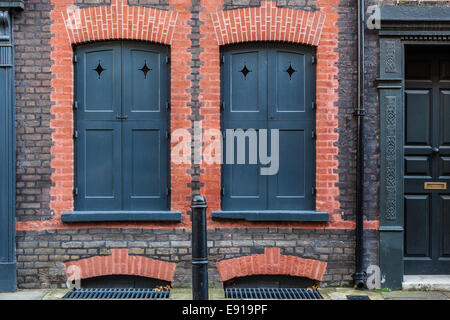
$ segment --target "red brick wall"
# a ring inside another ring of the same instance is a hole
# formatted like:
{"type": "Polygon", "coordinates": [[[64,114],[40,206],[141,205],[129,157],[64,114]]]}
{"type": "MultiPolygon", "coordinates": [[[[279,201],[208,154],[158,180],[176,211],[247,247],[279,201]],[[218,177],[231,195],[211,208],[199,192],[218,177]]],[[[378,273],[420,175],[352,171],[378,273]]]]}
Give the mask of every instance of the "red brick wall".
{"type": "MultiPolygon", "coordinates": [[[[66,225],[62,223],[60,217],[63,212],[72,211],[74,206],[73,191],[74,158],[73,133],[73,45],[81,42],[111,39],[137,39],[170,44],[172,57],[171,70],[171,130],[191,128],[190,64],[192,55],[189,49],[191,43],[189,38],[192,0],[171,0],[169,11],[128,5],[126,0],[112,0],[111,6],[90,7],[75,11],[71,10],[74,0],[53,0],[51,15],[52,74],[51,113],[53,117],[50,124],[52,131],[51,166],[53,170],[50,207],[54,214],[50,221],[17,222],[17,230],[32,230],[50,228],[109,227],[138,227],[158,228],[162,227],[189,228],[190,220],[187,215],[191,193],[188,185],[191,181],[190,165],[171,163],[171,209],[183,211],[183,222],[175,224],[143,223],[105,223],[66,225]]],[[[318,11],[313,12],[293,9],[277,8],[274,1],[263,1],[260,8],[230,10],[225,12],[221,10],[221,0],[202,0],[201,5],[204,9],[199,14],[201,39],[200,96],[202,123],[203,129],[213,128],[220,129],[220,76],[219,45],[249,40],[286,41],[317,46],[317,74],[316,91],[317,97],[316,184],[317,190],[316,209],[330,212],[330,223],[268,223],[264,225],[303,228],[354,228],[354,221],[343,221],[339,213],[340,205],[336,198],[339,194],[337,169],[338,165],[336,143],[340,137],[335,130],[338,124],[336,103],[338,99],[337,62],[338,13],[334,9],[338,7],[339,0],[317,0],[318,11]]],[[[209,206],[208,213],[220,209],[220,165],[201,164],[201,193],[205,195],[209,206]]],[[[209,227],[252,227],[256,224],[237,222],[217,222],[208,220],[209,227]]],[[[378,222],[370,222],[367,227],[376,228],[378,222]]]]}
{"type": "Polygon", "coordinates": [[[280,248],[266,248],[263,254],[257,254],[219,261],[217,265],[220,281],[226,281],[235,278],[244,277],[254,275],[287,275],[299,277],[304,277],[316,280],[321,281],[326,270],[327,263],[318,260],[308,259],[287,255],[281,255],[280,248]]]}
{"type": "Polygon", "coordinates": [[[64,265],[66,273],[72,279],[83,279],[102,276],[113,275],[132,275],[153,278],[171,282],[174,276],[176,264],[168,262],[140,256],[128,256],[128,249],[113,249],[111,255],[107,256],[96,256],[75,261],[66,262],[64,265]]]}

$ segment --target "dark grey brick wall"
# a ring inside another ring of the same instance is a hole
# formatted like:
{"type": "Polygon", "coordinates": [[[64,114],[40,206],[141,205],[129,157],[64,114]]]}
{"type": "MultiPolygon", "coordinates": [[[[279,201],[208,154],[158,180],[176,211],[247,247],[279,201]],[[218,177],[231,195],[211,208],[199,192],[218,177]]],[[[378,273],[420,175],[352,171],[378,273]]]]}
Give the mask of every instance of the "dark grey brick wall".
{"type": "MultiPolygon", "coordinates": [[[[128,0],[128,4],[130,5],[141,6],[150,7],[167,10],[169,6],[169,0],[128,0]]],[[[109,5],[111,4],[111,0],[76,0],[74,5],[76,5],[83,8],[84,7],[95,6],[105,5],[109,5]]]]}
{"type": "Polygon", "coordinates": [[[424,6],[448,6],[450,5],[450,1],[446,0],[412,0],[408,1],[402,0],[401,1],[395,0],[370,0],[372,1],[368,1],[372,4],[378,4],[384,6],[419,6],[417,5],[424,6]]]}
{"type": "MultiPolygon", "coordinates": [[[[16,234],[17,242],[18,288],[53,288],[65,286],[64,262],[99,255],[110,255],[113,248],[129,248],[129,255],[140,255],[171,262],[177,263],[173,285],[191,285],[191,230],[173,229],[81,229],[74,230],[21,231],[16,234]]],[[[220,229],[208,230],[209,274],[210,283],[219,286],[221,285],[215,263],[220,260],[255,254],[264,253],[264,247],[280,247],[282,254],[322,260],[329,264],[321,286],[346,286],[352,283],[351,275],[354,271],[354,232],[350,230],[310,230],[283,228],[254,228],[250,229],[220,229]]],[[[366,231],[367,244],[365,260],[367,265],[377,263],[377,231],[366,231]]]]}
{"type": "MultiPolygon", "coordinates": [[[[357,15],[356,1],[351,0],[341,0],[337,11],[339,15],[338,25],[339,29],[338,40],[338,48],[339,58],[338,65],[339,71],[338,76],[339,86],[338,90],[339,98],[337,104],[338,108],[338,120],[339,124],[335,131],[339,133],[339,140],[336,145],[339,149],[338,159],[339,163],[338,168],[340,195],[338,196],[341,206],[339,213],[343,214],[344,219],[352,221],[355,217],[355,209],[356,193],[355,184],[357,128],[357,118],[353,115],[357,102],[357,15]]],[[[365,54],[365,73],[366,77],[365,106],[367,114],[364,118],[365,169],[364,182],[364,215],[368,220],[378,220],[379,208],[379,123],[378,93],[375,84],[377,72],[378,48],[378,41],[376,33],[366,29],[365,54]]]]}
{"type": "Polygon", "coordinates": [[[191,67],[191,72],[189,78],[191,85],[189,92],[192,100],[187,104],[191,109],[191,113],[190,117],[191,123],[191,131],[190,131],[193,140],[191,146],[192,149],[191,156],[192,161],[191,166],[187,173],[191,175],[191,181],[188,185],[192,191],[192,195],[196,195],[200,193],[200,189],[203,185],[200,181],[200,175],[203,171],[200,166],[200,164],[196,164],[194,160],[198,158],[202,146],[200,145],[201,137],[194,134],[194,125],[204,119],[200,112],[202,104],[199,99],[199,96],[201,92],[200,85],[200,79],[203,77],[200,74],[200,68],[203,64],[200,58],[200,55],[203,49],[200,45],[200,39],[203,37],[200,33],[200,27],[205,23],[199,19],[199,14],[202,9],[200,0],[192,0],[192,6],[188,9],[191,13],[191,19],[188,23],[191,27],[191,32],[188,36],[191,42],[191,46],[187,51],[191,53],[191,61],[187,63],[191,67]],[[195,153],[199,154],[196,157],[195,153]]]}
{"type": "MultiPolygon", "coordinates": [[[[303,9],[309,11],[318,10],[316,6],[316,0],[275,0],[278,7],[303,9]]],[[[261,0],[223,0],[223,9],[228,10],[246,7],[259,7],[261,4],[261,0]]]]}
{"type": "Polygon", "coordinates": [[[76,5],[80,7],[96,6],[101,5],[109,5],[111,4],[111,0],[77,0],[73,3],[76,5]]]}
{"type": "Polygon", "coordinates": [[[46,219],[51,217],[49,206],[50,197],[48,192],[51,186],[50,151],[51,144],[50,115],[50,109],[51,105],[50,98],[51,89],[50,85],[51,77],[50,69],[52,64],[50,57],[51,50],[50,41],[50,13],[51,7],[50,0],[25,1],[25,10],[16,16],[14,24],[15,50],[15,72],[16,126],[17,166],[16,217],[17,221],[46,219]]]}

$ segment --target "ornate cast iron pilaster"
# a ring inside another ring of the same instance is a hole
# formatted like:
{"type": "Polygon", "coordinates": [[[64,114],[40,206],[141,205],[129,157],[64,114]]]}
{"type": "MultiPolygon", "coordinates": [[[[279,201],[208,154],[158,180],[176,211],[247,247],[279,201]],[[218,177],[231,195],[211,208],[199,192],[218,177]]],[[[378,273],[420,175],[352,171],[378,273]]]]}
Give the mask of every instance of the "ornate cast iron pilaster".
{"type": "Polygon", "coordinates": [[[0,292],[13,291],[16,289],[16,276],[15,241],[15,160],[14,107],[14,68],[13,63],[14,59],[13,50],[14,46],[13,39],[13,18],[12,14],[23,7],[23,1],[0,1],[0,164],[1,162],[0,171],[0,292]]]}

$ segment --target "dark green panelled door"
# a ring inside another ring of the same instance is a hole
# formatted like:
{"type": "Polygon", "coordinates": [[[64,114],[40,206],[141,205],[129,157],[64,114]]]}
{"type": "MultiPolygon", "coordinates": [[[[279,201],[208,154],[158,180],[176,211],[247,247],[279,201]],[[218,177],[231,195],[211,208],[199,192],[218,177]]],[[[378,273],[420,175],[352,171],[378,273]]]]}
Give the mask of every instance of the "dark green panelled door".
{"type": "Polygon", "coordinates": [[[405,237],[404,260],[405,274],[450,274],[450,47],[435,47],[408,47],[406,51],[405,78],[405,148],[405,237]]]}
{"type": "Polygon", "coordinates": [[[78,46],[76,53],[76,176],[76,210],[93,210],[110,211],[131,210],[135,211],[167,209],[168,205],[168,148],[167,144],[168,116],[168,69],[166,64],[168,52],[167,47],[127,41],[117,41],[78,46]]]}
{"type": "Polygon", "coordinates": [[[259,45],[243,45],[228,47],[223,51],[222,78],[222,99],[223,103],[222,124],[225,139],[224,148],[224,163],[222,167],[222,179],[223,187],[222,210],[314,210],[314,181],[315,173],[314,140],[315,114],[314,110],[315,84],[313,58],[313,49],[290,45],[268,44],[259,45]],[[250,137],[256,136],[258,143],[262,136],[261,129],[267,130],[268,156],[274,150],[271,145],[271,129],[279,129],[279,158],[278,173],[270,175],[261,175],[260,169],[270,166],[262,164],[258,149],[257,161],[250,157],[250,137]],[[226,129],[243,129],[246,139],[245,160],[243,164],[238,162],[238,137],[234,137],[234,154],[230,154],[226,146],[231,137],[226,134],[226,129]],[[247,131],[254,128],[253,132],[247,131]],[[230,159],[234,160],[231,165],[230,159]]]}

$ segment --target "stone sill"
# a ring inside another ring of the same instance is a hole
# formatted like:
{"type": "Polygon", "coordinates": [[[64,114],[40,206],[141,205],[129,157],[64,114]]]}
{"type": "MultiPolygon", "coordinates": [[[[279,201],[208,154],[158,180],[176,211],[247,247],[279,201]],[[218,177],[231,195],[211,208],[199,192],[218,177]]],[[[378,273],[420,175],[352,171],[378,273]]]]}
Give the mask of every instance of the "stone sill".
{"type": "Polygon", "coordinates": [[[19,9],[23,10],[24,8],[24,4],[23,0],[19,0],[21,1],[0,1],[0,9],[19,9]]]}
{"type": "Polygon", "coordinates": [[[116,222],[125,221],[129,222],[138,221],[149,221],[172,222],[181,222],[182,218],[181,212],[177,211],[75,211],[71,212],[63,213],[61,218],[62,222],[68,223],[85,222],[116,222]]]}
{"type": "Polygon", "coordinates": [[[239,220],[252,221],[272,221],[303,222],[329,222],[329,213],[311,210],[251,210],[247,211],[246,210],[242,211],[212,211],[212,217],[214,220],[223,219],[239,220]]]}

